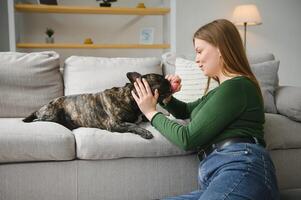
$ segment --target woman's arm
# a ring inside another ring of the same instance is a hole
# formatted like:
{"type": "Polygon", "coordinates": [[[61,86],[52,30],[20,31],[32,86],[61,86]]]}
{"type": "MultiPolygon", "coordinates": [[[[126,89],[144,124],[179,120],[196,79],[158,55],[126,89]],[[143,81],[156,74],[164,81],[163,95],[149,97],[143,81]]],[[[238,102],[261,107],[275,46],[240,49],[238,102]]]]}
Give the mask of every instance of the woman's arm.
{"type": "Polygon", "coordinates": [[[243,112],[246,106],[246,100],[244,91],[241,89],[241,85],[233,83],[225,84],[220,86],[220,87],[198,112],[191,121],[188,125],[181,125],[171,120],[166,117],[161,113],[157,113],[153,116],[151,120],[151,124],[163,135],[172,142],[177,145],[181,148],[185,150],[190,150],[194,149],[198,146],[202,146],[209,143],[215,137],[220,133],[243,112]]]}
{"type": "Polygon", "coordinates": [[[189,118],[192,111],[198,104],[202,101],[203,97],[198,99],[195,101],[187,103],[181,101],[172,96],[171,95],[171,99],[165,104],[163,103],[159,103],[159,104],[176,118],[181,119],[185,119],[189,118]]]}

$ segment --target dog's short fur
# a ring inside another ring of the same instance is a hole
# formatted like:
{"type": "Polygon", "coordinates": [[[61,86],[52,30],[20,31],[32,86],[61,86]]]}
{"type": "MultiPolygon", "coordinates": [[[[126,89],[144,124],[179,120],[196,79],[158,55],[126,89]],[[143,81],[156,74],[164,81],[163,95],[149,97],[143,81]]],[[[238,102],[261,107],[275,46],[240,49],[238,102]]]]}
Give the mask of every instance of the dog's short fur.
{"type": "Polygon", "coordinates": [[[90,127],[104,129],[114,132],[131,132],[137,134],[146,139],[150,139],[154,136],[147,130],[142,128],[137,125],[143,116],[131,93],[131,89],[135,91],[133,84],[136,80],[136,78],[145,78],[149,84],[154,95],[155,89],[158,89],[159,93],[158,101],[161,101],[172,93],[171,90],[171,86],[168,80],[161,75],[155,74],[147,74],[142,76],[136,72],[128,72],[127,76],[131,83],[126,83],[125,87],[114,87],[110,89],[107,89],[102,92],[91,94],[85,94],[65,96],[57,98],[53,100],[23,120],[24,122],[41,121],[50,121],[58,123],[72,130],[79,127],[90,127]]]}

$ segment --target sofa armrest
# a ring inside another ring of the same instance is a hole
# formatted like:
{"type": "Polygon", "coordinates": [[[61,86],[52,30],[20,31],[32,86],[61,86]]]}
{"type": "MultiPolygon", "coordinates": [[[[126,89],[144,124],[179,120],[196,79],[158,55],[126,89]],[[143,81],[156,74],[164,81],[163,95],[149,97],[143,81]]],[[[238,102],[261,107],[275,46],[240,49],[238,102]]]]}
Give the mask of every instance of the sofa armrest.
{"type": "Polygon", "coordinates": [[[275,94],[275,101],[278,112],[279,113],[291,119],[296,121],[301,122],[301,87],[291,86],[280,86],[276,89],[275,94]]]}

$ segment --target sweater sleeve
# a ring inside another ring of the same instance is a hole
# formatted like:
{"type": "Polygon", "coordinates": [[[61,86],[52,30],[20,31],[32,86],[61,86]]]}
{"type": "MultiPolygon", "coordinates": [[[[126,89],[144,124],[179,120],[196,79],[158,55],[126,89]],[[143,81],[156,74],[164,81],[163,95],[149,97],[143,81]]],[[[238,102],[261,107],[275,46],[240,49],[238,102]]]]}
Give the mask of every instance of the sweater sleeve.
{"type": "Polygon", "coordinates": [[[239,84],[230,84],[225,83],[214,93],[202,107],[194,116],[190,123],[186,125],[181,125],[169,119],[161,113],[157,113],[151,120],[151,125],[155,127],[160,133],[173,143],[185,150],[191,150],[209,143],[219,134],[245,110],[246,106],[246,98],[244,92],[239,84]]]}
{"type": "Polygon", "coordinates": [[[189,118],[192,111],[198,104],[202,101],[203,97],[198,99],[195,101],[187,103],[184,102],[179,100],[172,96],[171,100],[166,105],[162,103],[158,103],[176,118],[179,119],[185,119],[189,118]]]}

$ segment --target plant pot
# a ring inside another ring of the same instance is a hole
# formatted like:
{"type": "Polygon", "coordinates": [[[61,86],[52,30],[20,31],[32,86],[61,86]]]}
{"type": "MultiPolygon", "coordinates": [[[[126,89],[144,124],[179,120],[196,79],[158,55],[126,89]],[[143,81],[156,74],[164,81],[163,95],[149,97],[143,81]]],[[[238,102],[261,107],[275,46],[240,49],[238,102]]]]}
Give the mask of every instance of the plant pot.
{"type": "Polygon", "coordinates": [[[49,37],[48,36],[45,38],[47,44],[48,43],[54,43],[54,37],[53,36],[49,37]]]}

